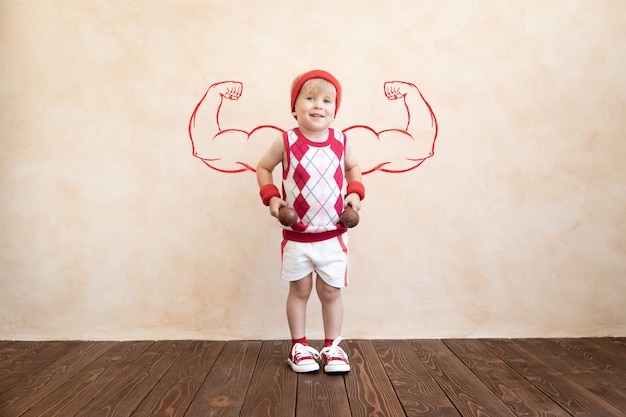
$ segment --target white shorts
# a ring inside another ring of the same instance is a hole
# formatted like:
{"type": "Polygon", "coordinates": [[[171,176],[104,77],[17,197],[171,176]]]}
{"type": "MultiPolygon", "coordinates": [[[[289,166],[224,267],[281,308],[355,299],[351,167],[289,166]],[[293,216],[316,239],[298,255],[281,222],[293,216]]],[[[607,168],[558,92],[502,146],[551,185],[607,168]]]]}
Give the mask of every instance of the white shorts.
{"type": "Polygon", "coordinates": [[[338,288],[346,287],[348,284],[348,241],[347,232],[336,237],[318,242],[307,243],[283,240],[281,247],[282,257],[282,279],[288,281],[296,281],[301,279],[314,272],[325,281],[328,285],[338,288]]]}

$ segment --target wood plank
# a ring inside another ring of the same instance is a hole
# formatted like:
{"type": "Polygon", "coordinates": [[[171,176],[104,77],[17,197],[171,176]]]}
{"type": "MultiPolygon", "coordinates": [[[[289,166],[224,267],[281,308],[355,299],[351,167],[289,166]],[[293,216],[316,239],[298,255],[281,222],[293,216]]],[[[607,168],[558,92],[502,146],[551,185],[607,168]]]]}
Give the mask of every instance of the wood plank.
{"type": "Polygon", "coordinates": [[[0,394],[8,390],[14,384],[21,379],[21,374],[16,379],[15,375],[19,373],[19,366],[31,362],[32,358],[38,354],[43,349],[42,342],[32,341],[8,342],[0,351],[0,394]]]}
{"type": "Polygon", "coordinates": [[[86,366],[113,346],[113,342],[82,342],[72,350],[30,376],[21,383],[0,396],[0,414],[19,416],[32,407],[74,376],[86,366]]]}
{"type": "Polygon", "coordinates": [[[312,373],[304,373],[298,375],[298,382],[296,408],[295,417],[343,417],[350,416],[350,407],[343,375],[330,375],[321,371],[312,373]]]}
{"type": "Polygon", "coordinates": [[[189,406],[213,365],[223,347],[226,342],[196,341],[191,343],[188,347],[141,403],[131,416],[138,417],[144,416],[157,417],[180,417],[184,415],[189,406]]]}
{"type": "Polygon", "coordinates": [[[196,396],[185,414],[186,417],[238,417],[240,413],[256,364],[262,344],[262,341],[230,341],[225,343],[202,386],[200,387],[196,396]]]}
{"type": "Polygon", "coordinates": [[[439,417],[460,417],[459,413],[416,355],[408,341],[388,340],[374,340],[372,342],[380,358],[399,399],[405,411],[407,417],[424,417],[428,416],[439,417]]]}
{"type": "Polygon", "coordinates": [[[404,411],[374,347],[371,341],[363,340],[345,340],[344,346],[351,365],[351,371],[344,376],[352,417],[406,417],[404,411]]]}
{"type": "Polygon", "coordinates": [[[603,337],[601,338],[585,338],[593,343],[600,349],[610,352],[611,356],[619,359],[620,364],[624,365],[624,358],[626,354],[626,346],[621,346],[617,344],[609,337],[603,337]]]}
{"type": "Polygon", "coordinates": [[[148,348],[154,342],[148,341],[134,342],[119,342],[61,386],[20,417],[57,417],[74,416],[88,403],[94,398],[110,383],[116,378],[148,348]]]}
{"type": "Polygon", "coordinates": [[[448,339],[443,341],[446,345],[492,392],[518,416],[553,417],[570,417],[570,415],[560,407],[540,390],[534,386],[493,353],[481,340],[473,339],[448,339]]]}
{"type": "Polygon", "coordinates": [[[626,338],[622,337],[612,337],[608,339],[613,343],[618,346],[620,346],[625,349],[626,349],[626,338]]]}
{"type": "Polygon", "coordinates": [[[258,359],[240,415],[247,417],[291,417],[295,416],[296,402],[297,374],[291,370],[286,361],[290,344],[290,341],[264,341],[261,348],[258,359]]]}
{"type": "Polygon", "coordinates": [[[487,388],[440,340],[414,340],[411,345],[419,358],[459,411],[465,417],[473,416],[488,417],[511,417],[515,415],[499,399],[496,395],[487,388]]]}
{"type": "Polygon", "coordinates": [[[97,397],[78,412],[75,416],[92,417],[128,417],[139,405],[181,354],[190,345],[191,341],[156,341],[144,352],[138,358],[127,371],[123,373],[103,390],[99,393],[97,397]]]}
{"type": "Polygon", "coordinates": [[[623,388],[614,384],[614,379],[592,362],[580,357],[569,350],[548,339],[523,339],[518,341],[521,346],[533,354],[548,359],[551,364],[572,379],[592,392],[597,394],[615,406],[619,409],[626,410],[626,390],[623,388]]]}
{"type": "Polygon", "coordinates": [[[41,342],[35,341],[21,341],[11,342],[5,341],[0,344],[0,369],[6,369],[8,363],[15,361],[18,357],[26,352],[30,351],[36,346],[41,344],[41,342]]]}
{"type": "Polygon", "coordinates": [[[23,351],[23,353],[15,356],[13,360],[8,362],[8,366],[4,368],[0,368],[0,392],[4,393],[10,388],[27,377],[45,367],[76,347],[81,343],[77,341],[67,342],[55,341],[37,343],[29,349],[23,351]]]}
{"type": "Polygon", "coordinates": [[[578,355],[582,360],[592,362],[596,369],[600,369],[610,377],[613,384],[623,389],[626,388],[626,350],[614,344],[605,338],[553,338],[554,342],[578,355]]]}
{"type": "Polygon", "coordinates": [[[484,341],[487,346],[510,366],[541,390],[564,409],[574,416],[586,417],[611,416],[623,416],[623,413],[601,397],[584,388],[552,365],[547,358],[529,352],[520,345],[519,340],[499,339],[490,339],[484,341]]]}

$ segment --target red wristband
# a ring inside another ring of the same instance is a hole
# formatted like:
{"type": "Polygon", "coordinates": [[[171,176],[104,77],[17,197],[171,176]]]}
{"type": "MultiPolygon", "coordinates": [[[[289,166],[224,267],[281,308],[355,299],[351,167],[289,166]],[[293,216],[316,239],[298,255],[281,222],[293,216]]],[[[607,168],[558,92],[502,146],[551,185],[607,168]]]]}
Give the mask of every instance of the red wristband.
{"type": "Polygon", "coordinates": [[[347,184],[347,194],[355,193],[358,194],[361,200],[364,200],[365,196],[365,189],[363,184],[359,181],[352,181],[347,184]]]}
{"type": "Polygon", "coordinates": [[[279,197],[280,199],[280,193],[277,187],[273,184],[267,184],[263,186],[262,186],[260,190],[260,196],[262,200],[264,205],[269,206],[269,201],[270,201],[272,197],[279,197]]]}

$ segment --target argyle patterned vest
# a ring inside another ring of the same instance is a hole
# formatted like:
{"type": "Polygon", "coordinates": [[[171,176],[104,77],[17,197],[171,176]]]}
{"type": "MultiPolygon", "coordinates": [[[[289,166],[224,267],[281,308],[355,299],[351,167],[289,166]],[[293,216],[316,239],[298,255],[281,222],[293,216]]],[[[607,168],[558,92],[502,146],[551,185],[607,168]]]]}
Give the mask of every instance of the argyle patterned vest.
{"type": "Polygon", "coordinates": [[[296,210],[299,216],[299,221],[290,228],[294,231],[308,233],[319,233],[338,229],[339,216],[343,210],[343,191],[345,183],[345,167],[344,162],[345,136],[342,132],[329,128],[329,135],[326,141],[317,143],[309,140],[296,128],[285,132],[283,136],[287,158],[287,165],[283,171],[283,195],[286,202],[296,210]]]}

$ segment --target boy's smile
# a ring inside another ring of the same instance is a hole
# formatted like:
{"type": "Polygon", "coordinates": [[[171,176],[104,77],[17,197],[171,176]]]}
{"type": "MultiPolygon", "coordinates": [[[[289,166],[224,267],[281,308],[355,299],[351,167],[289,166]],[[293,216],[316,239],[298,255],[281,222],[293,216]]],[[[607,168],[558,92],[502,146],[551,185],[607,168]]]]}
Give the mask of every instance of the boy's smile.
{"type": "Polygon", "coordinates": [[[320,133],[326,131],[330,126],[334,120],[334,116],[336,107],[334,95],[329,95],[330,91],[311,92],[302,90],[295,103],[295,115],[301,131],[306,135],[307,131],[311,133],[320,133]]]}

